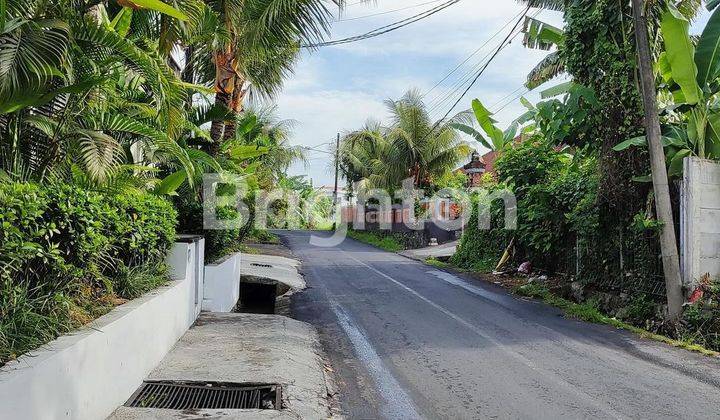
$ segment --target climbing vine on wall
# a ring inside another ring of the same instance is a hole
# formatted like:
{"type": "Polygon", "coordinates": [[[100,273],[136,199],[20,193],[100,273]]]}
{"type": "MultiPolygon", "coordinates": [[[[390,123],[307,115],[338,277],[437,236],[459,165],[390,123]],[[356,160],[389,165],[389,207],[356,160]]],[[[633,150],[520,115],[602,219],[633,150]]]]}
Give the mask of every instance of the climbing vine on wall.
{"type": "MultiPolygon", "coordinates": [[[[638,234],[632,227],[635,216],[645,211],[650,185],[634,180],[649,173],[649,160],[646,150],[636,150],[619,153],[611,150],[619,142],[643,134],[642,104],[636,77],[636,56],[630,3],[616,0],[574,0],[565,10],[566,36],[563,52],[567,59],[567,70],[577,82],[595,90],[601,112],[594,116],[587,135],[589,142],[599,155],[599,185],[594,209],[601,228],[587,240],[589,246],[595,249],[593,261],[586,261],[584,265],[593,269],[584,271],[588,281],[601,281],[608,278],[617,278],[630,270],[640,276],[654,277],[660,267],[656,260],[632,259],[632,255],[655,249],[656,238],[638,234]]],[[[651,26],[651,34],[658,30],[651,26]]]]}

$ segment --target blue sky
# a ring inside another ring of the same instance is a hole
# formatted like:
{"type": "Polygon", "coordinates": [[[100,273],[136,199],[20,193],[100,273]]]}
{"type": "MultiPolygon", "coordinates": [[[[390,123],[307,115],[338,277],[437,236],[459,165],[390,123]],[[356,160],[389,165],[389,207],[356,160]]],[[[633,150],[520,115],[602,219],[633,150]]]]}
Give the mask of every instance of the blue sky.
{"type": "MultiPolygon", "coordinates": [[[[437,88],[430,91],[433,86],[506,24],[515,21],[524,8],[513,0],[464,0],[431,17],[394,32],[372,39],[344,45],[323,48],[314,52],[304,54],[295,71],[275,101],[281,118],[296,121],[292,143],[327,150],[338,132],[342,133],[358,128],[369,118],[383,121],[388,117],[383,101],[388,98],[399,98],[407,89],[416,88],[427,94],[426,102],[437,107],[432,116],[439,119],[451,108],[451,100],[443,101],[455,88],[464,75],[472,73],[473,66],[494,49],[509,30],[509,26],[437,88]]],[[[521,114],[524,109],[515,98],[524,92],[523,83],[526,75],[548,52],[524,49],[518,36],[512,45],[503,50],[454,112],[468,108],[472,98],[480,98],[495,114],[502,127],[521,114]]],[[[434,7],[443,2],[424,0],[378,0],[375,5],[351,5],[333,26],[331,40],[357,35],[434,7]],[[409,9],[376,16],[368,16],[401,8],[409,9]]],[[[308,165],[296,164],[290,169],[290,175],[308,174],[316,186],[333,184],[333,174],[330,154],[310,151],[308,165]]],[[[562,16],[557,12],[543,11],[536,18],[562,27],[562,16]]],[[[540,100],[536,92],[523,95],[533,102],[540,100]]],[[[702,28],[708,16],[704,15],[695,26],[702,28]]]]}

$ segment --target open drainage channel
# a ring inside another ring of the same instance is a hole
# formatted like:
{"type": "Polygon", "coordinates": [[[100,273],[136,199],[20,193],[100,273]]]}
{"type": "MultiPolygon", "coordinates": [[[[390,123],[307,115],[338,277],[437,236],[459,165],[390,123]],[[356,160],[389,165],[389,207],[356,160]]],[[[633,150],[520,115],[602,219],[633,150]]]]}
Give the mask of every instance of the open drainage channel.
{"type": "MultiPolygon", "coordinates": [[[[272,280],[251,276],[247,276],[241,279],[240,290],[240,298],[237,306],[235,312],[243,313],[266,314],[276,314],[276,304],[278,293],[278,283],[272,280]]],[[[261,269],[274,267],[270,264],[252,263],[250,265],[261,269]]]]}
{"type": "Polygon", "coordinates": [[[279,384],[242,384],[211,382],[183,382],[161,381],[145,381],[124,406],[133,407],[182,410],[203,409],[281,409],[282,389],[279,384]]]}

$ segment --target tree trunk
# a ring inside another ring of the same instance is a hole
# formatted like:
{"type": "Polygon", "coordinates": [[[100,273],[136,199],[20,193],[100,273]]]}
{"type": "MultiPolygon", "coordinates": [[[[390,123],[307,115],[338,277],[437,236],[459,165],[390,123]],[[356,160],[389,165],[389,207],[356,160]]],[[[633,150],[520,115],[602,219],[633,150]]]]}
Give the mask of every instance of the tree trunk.
{"type": "MultiPolygon", "coordinates": [[[[235,78],[235,86],[233,91],[233,95],[230,101],[229,108],[232,112],[233,116],[237,117],[243,110],[244,106],[244,99],[247,91],[244,89],[245,79],[238,73],[235,78]]],[[[226,140],[233,138],[235,136],[236,126],[236,119],[233,119],[226,121],[223,137],[226,140]]]]}
{"type": "MultiPolygon", "coordinates": [[[[220,151],[224,132],[225,121],[221,119],[212,121],[211,126],[210,134],[212,142],[208,148],[208,153],[212,156],[217,156],[220,151]]],[[[229,100],[227,94],[218,91],[215,96],[215,107],[226,107],[229,100]]]]}
{"type": "Polygon", "coordinates": [[[663,227],[660,237],[660,242],[667,295],[669,320],[673,322],[678,320],[682,313],[682,307],[684,300],[679,266],[678,251],[668,181],[664,150],[661,143],[661,135],[656,98],[655,81],[648,38],[646,13],[644,7],[644,0],[632,0],[640,75],[645,115],[645,122],[649,147],[653,182],[658,220],[662,223],[663,227]]]}
{"type": "MultiPolygon", "coordinates": [[[[184,58],[185,60],[184,67],[181,72],[181,80],[186,83],[195,84],[195,70],[193,60],[194,50],[194,46],[187,46],[184,51],[184,58]]],[[[193,99],[194,93],[189,91],[186,105],[186,110],[191,110],[193,106],[193,99]]]]}
{"type": "MultiPolygon", "coordinates": [[[[230,110],[235,87],[237,83],[238,73],[237,69],[238,65],[233,46],[228,46],[224,51],[215,51],[214,58],[216,72],[215,85],[215,105],[223,107],[230,110]]],[[[213,142],[209,148],[211,156],[215,156],[219,153],[224,136],[225,120],[217,120],[212,122],[211,131],[211,137],[213,142]]]]}

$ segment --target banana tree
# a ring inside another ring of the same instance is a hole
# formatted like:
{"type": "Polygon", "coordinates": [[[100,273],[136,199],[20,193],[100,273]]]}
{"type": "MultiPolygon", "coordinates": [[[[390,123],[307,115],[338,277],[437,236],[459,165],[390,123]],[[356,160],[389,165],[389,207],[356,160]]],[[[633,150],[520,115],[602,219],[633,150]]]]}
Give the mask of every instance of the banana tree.
{"type": "MultiPolygon", "coordinates": [[[[670,4],[662,16],[660,25],[666,50],[660,54],[657,65],[657,71],[664,87],[672,96],[671,105],[662,111],[668,123],[663,128],[663,140],[670,177],[682,174],[684,157],[695,156],[705,159],[720,159],[720,103],[718,95],[720,88],[718,81],[720,74],[720,57],[717,53],[720,49],[720,8],[714,11],[696,46],[689,35],[690,21],[677,9],[670,4]]],[[[637,137],[618,144],[613,150],[621,151],[631,147],[648,147],[645,137],[637,137]]],[[[713,10],[719,2],[708,2],[708,7],[713,10]]]]}
{"type": "Polygon", "coordinates": [[[547,82],[565,72],[566,66],[566,60],[559,48],[565,42],[565,34],[564,30],[536,19],[530,17],[526,17],[523,32],[524,33],[523,44],[526,48],[543,50],[548,51],[554,47],[558,49],[548,54],[540,63],[539,62],[527,76],[526,87],[529,89],[533,89],[547,82]]]}
{"type": "Polygon", "coordinates": [[[529,119],[525,118],[531,114],[526,113],[518,119],[512,122],[508,128],[504,131],[496,126],[497,122],[492,117],[493,114],[485,107],[479,99],[475,99],[472,103],[472,112],[479,126],[485,134],[485,136],[472,125],[463,122],[459,122],[460,118],[456,117],[454,122],[450,122],[450,127],[469,135],[478,142],[488,149],[495,151],[499,151],[511,144],[517,136],[521,125],[529,119]]]}

